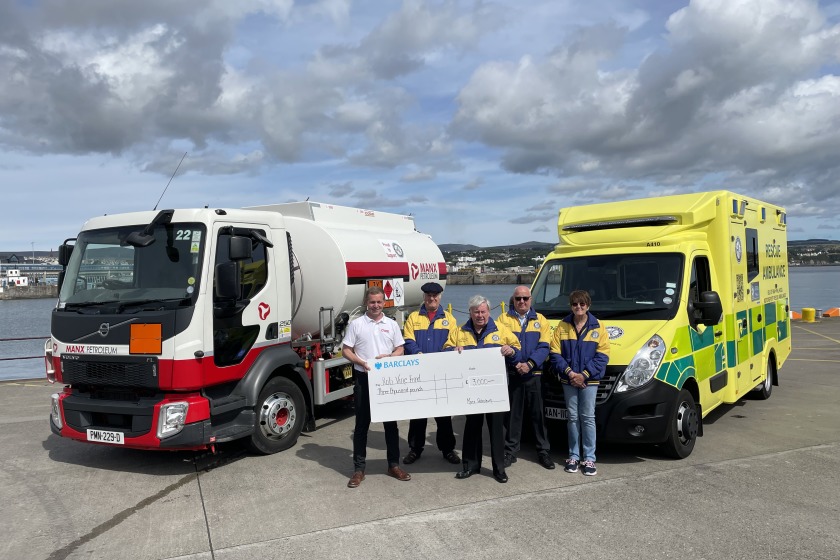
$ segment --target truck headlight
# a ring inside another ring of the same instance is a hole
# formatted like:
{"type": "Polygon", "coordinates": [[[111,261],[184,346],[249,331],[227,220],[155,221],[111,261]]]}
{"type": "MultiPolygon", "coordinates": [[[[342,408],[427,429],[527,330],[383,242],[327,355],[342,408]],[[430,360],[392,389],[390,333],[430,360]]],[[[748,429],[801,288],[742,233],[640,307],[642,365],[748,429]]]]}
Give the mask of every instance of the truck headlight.
{"type": "Polygon", "coordinates": [[[53,340],[50,338],[45,341],[44,351],[46,375],[47,379],[50,383],[55,383],[56,380],[55,375],[55,370],[53,362],[53,350],[54,352],[53,340]]]}
{"type": "Polygon", "coordinates": [[[160,407],[157,435],[159,439],[170,437],[180,432],[184,427],[189,405],[187,402],[175,402],[165,404],[160,407]]]}
{"type": "Polygon", "coordinates": [[[61,394],[55,393],[51,395],[51,405],[50,418],[53,423],[58,429],[62,429],[63,425],[61,416],[59,400],[61,394]]]}
{"type": "Polygon", "coordinates": [[[662,338],[657,335],[653,335],[641,348],[627,367],[617,383],[616,392],[623,392],[641,387],[649,382],[653,377],[659,367],[664,354],[664,342],[662,338]]]}

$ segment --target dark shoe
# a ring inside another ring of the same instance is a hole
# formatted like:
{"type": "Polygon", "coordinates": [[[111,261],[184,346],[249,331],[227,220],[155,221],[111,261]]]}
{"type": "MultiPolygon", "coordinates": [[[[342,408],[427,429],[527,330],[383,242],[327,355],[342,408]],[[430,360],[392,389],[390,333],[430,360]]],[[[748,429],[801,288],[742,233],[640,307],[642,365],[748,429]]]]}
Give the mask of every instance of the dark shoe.
{"type": "Polygon", "coordinates": [[[575,459],[567,459],[565,462],[565,466],[564,470],[568,473],[577,473],[579,468],[579,461],[575,459]]]}
{"type": "Polygon", "coordinates": [[[500,471],[502,472],[495,472],[494,471],[493,476],[497,482],[502,483],[507,483],[508,481],[508,477],[504,471],[500,471]]]}
{"type": "Polygon", "coordinates": [[[464,479],[468,478],[474,474],[478,474],[480,471],[480,469],[471,470],[465,469],[456,473],[455,478],[458,479],[464,479]]]}
{"type": "Polygon", "coordinates": [[[403,459],[403,463],[406,464],[411,464],[418,460],[420,457],[420,453],[413,451],[415,450],[410,450],[407,454],[403,459]]]}
{"type": "Polygon", "coordinates": [[[365,474],[364,471],[355,471],[354,473],[348,482],[347,485],[348,488],[357,488],[365,478],[365,474]]]}
{"type": "Polygon", "coordinates": [[[509,468],[512,464],[517,462],[517,457],[510,453],[505,453],[504,458],[504,464],[505,468],[509,468]]]}
{"type": "Polygon", "coordinates": [[[555,469],[555,464],[547,453],[540,453],[538,456],[538,461],[540,465],[546,469],[550,470],[555,469]]]}
{"type": "Polygon", "coordinates": [[[411,480],[411,475],[405,471],[400,468],[401,467],[394,465],[396,466],[388,467],[387,474],[401,481],[407,481],[411,480]]]}
{"type": "Polygon", "coordinates": [[[457,453],[453,450],[443,455],[445,460],[452,464],[461,464],[461,460],[457,453]]]}

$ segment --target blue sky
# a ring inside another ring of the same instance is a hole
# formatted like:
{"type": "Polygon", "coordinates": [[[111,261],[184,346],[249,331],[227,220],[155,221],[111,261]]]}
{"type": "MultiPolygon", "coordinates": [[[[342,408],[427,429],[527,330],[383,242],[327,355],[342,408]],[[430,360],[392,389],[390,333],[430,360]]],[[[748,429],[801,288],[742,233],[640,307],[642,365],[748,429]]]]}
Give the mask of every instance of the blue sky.
{"type": "Polygon", "coordinates": [[[305,199],[414,215],[417,227],[441,243],[468,243],[480,246],[556,240],[556,212],[562,206],[725,188],[787,206],[791,239],[840,237],[840,3],[800,0],[596,1],[482,1],[196,0],[88,0],[80,2],[0,0],[0,166],[4,207],[0,228],[0,251],[53,250],[92,216],[153,208],[184,152],[188,154],[160,207],[239,207],[305,199]]]}

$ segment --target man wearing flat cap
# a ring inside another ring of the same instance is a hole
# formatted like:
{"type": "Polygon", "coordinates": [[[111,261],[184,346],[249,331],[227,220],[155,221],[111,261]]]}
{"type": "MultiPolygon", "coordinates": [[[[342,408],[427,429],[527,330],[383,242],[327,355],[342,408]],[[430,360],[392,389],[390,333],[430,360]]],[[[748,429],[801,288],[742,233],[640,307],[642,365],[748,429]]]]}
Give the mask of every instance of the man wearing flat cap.
{"type": "MultiPolygon", "coordinates": [[[[411,312],[404,325],[405,353],[409,355],[441,351],[451,332],[457,331],[457,322],[453,315],[443,309],[440,303],[443,288],[438,282],[429,282],[420,287],[424,295],[424,302],[419,311],[411,312]]],[[[455,450],[455,440],[451,417],[435,417],[437,427],[436,444],[443,455],[444,459],[453,464],[460,464],[461,460],[455,450]]],[[[427,417],[410,420],[408,436],[409,451],[403,459],[404,464],[411,464],[419,459],[424,449],[426,437],[427,417]]]]}

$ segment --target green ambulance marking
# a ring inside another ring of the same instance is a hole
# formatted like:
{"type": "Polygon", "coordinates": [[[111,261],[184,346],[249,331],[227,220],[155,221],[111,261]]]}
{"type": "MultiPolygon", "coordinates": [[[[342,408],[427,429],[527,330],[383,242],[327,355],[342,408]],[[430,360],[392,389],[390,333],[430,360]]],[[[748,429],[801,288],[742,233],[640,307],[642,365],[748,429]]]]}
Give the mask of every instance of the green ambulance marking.
{"type": "Polygon", "coordinates": [[[789,337],[789,318],[785,311],[786,301],[777,301],[728,315],[724,318],[726,333],[734,333],[736,327],[741,328],[744,320],[748,319],[748,329],[741,333],[740,340],[730,339],[718,344],[714,343],[714,327],[708,327],[701,334],[688,326],[680,328],[675,334],[673,344],[679,351],[666,357],[655,376],[656,379],[674,387],[680,389],[689,377],[696,376],[699,383],[728,367],[734,367],[748,358],[763,352],[767,340],[774,339],[781,341],[789,337]],[[702,377],[697,377],[697,371],[705,372],[702,377]],[[753,353],[750,352],[750,342],[752,342],[753,353]],[[762,321],[758,321],[758,316],[762,314],[762,321]]]}

